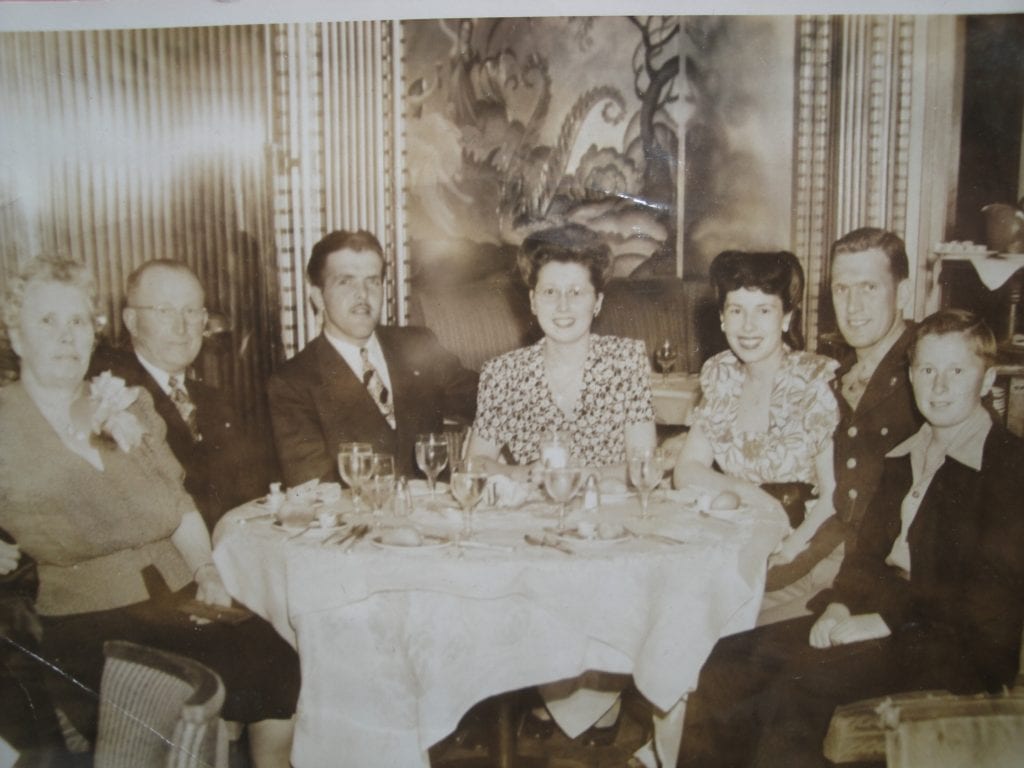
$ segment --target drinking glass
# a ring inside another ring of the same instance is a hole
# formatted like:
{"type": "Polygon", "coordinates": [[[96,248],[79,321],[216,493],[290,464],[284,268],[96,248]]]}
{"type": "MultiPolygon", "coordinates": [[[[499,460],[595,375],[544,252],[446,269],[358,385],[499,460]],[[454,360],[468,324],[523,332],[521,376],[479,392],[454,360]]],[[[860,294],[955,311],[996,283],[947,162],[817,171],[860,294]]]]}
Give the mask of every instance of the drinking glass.
{"type": "Polygon", "coordinates": [[[569,464],[570,458],[571,437],[568,432],[557,430],[546,430],[540,435],[538,447],[542,467],[564,468],[569,464]]]}
{"type": "Polygon", "coordinates": [[[472,511],[482,497],[487,484],[488,477],[481,463],[472,459],[454,462],[450,480],[450,487],[452,494],[462,509],[464,521],[463,528],[463,536],[470,536],[473,530],[472,519],[472,511]]]}
{"type": "Polygon", "coordinates": [[[382,515],[384,506],[390,501],[395,489],[395,469],[393,455],[384,453],[375,453],[373,457],[373,475],[365,481],[362,487],[374,515],[382,515]]]}
{"type": "Polygon", "coordinates": [[[393,474],[379,476],[375,475],[366,480],[362,488],[363,493],[371,509],[372,514],[376,517],[383,515],[383,510],[395,493],[395,478],[393,474]]]}
{"type": "Polygon", "coordinates": [[[661,482],[664,472],[664,459],[658,455],[658,449],[650,448],[638,448],[630,450],[628,458],[628,470],[629,478],[637,490],[641,500],[641,517],[645,519],[648,515],[648,506],[651,493],[656,486],[661,482]]]}
{"type": "Polygon", "coordinates": [[[428,478],[428,485],[430,492],[430,504],[434,506],[436,499],[436,478],[448,463],[448,443],[444,434],[438,433],[427,433],[418,435],[415,446],[416,460],[418,466],[428,478]]]}
{"type": "Polygon", "coordinates": [[[373,474],[374,466],[374,455],[373,446],[368,443],[341,443],[338,450],[338,463],[339,473],[342,479],[351,490],[354,506],[358,509],[361,503],[361,489],[364,482],[373,474]]]}
{"type": "Polygon", "coordinates": [[[548,466],[543,471],[543,484],[548,495],[559,505],[558,512],[558,533],[565,533],[565,521],[568,504],[580,490],[586,473],[582,467],[575,466],[553,467],[548,466]]]}
{"type": "Polygon", "coordinates": [[[655,362],[663,375],[672,371],[678,359],[678,352],[676,348],[670,340],[666,339],[657,349],[655,353],[655,362]]]}

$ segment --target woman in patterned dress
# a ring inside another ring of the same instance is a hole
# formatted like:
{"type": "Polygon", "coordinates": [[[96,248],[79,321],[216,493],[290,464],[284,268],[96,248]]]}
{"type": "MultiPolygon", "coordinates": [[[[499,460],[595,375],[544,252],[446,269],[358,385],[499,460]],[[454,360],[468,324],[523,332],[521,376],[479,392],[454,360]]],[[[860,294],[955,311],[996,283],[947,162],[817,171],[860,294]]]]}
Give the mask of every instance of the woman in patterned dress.
{"type": "MultiPolygon", "coordinates": [[[[523,242],[520,261],[522,275],[530,290],[531,309],[545,336],[535,344],[505,354],[488,362],[482,370],[472,439],[468,454],[483,460],[491,473],[501,473],[522,481],[536,479],[541,434],[548,429],[568,433],[570,458],[601,473],[602,479],[626,480],[626,457],[630,449],[656,446],[656,439],[647,353],[643,341],[591,334],[591,325],[600,310],[610,250],[594,232],[576,223],[535,232],[523,242]],[[511,464],[497,461],[504,449],[511,464]]],[[[620,710],[619,683],[605,681],[599,672],[538,688],[547,707],[534,708],[521,725],[521,734],[544,739],[554,731],[551,712],[573,737],[588,724],[594,725],[580,737],[589,743],[610,744],[617,731],[620,710]]]]}
{"type": "MultiPolygon", "coordinates": [[[[829,384],[838,364],[830,358],[793,349],[786,341],[803,288],[803,272],[793,253],[757,253],[727,251],[718,255],[711,266],[723,331],[731,348],[708,359],[701,371],[702,402],[695,412],[691,429],[676,466],[675,484],[700,486],[715,492],[732,491],[743,505],[781,507],[780,501],[761,486],[780,483],[814,486],[817,498],[768,563],[781,567],[805,548],[820,525],[834,514],[832,500],[834,481],[832,435],[838,420],[838,406],[829,384]]],[[[769,592],[765,605],[774,604],[776,596],[769,592]]],[[[771,584],[770,588],[784,588],[785,584],[771,584]]]]}
{"type": "Polygon", "coordinates": [[[585,466],[599,469],[603,477],[626,481],[626,452],[635,447],[654,447],[656,440],[647,355],[643,341],[591,334],[591,325],[602,304],[609,249],[594,232],[580,225],[570,224],[533,233],[523,243],[519,267],[530,290],[531,309],[545,336],[535,344],[505,354],[488,362],[482,369],[474,429],[469,454],[487,460],[489,471],[527,480],[539,458],[539,440],[545,430],[562,430],[570,435],[570,456],[585,466]],[[503,450],[507,450],[510,465],[496,461],[503,450]]]}

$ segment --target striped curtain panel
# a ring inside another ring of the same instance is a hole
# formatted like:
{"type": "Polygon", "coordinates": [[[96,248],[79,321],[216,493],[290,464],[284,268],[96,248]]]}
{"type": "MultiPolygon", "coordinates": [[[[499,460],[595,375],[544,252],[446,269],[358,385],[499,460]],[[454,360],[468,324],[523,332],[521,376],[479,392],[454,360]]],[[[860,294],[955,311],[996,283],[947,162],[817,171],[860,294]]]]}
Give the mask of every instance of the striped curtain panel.
{"type": "Polygon", "coordinates": [[[211,334],[196,367],[203,378],[234,393],[242,413],[259,418],[265,381],[281,351],[273,217],[269,38],[265,27],[241,26],[180,29],[81,31],[0,34],[0,218],[0,279],[4,280],[37,253],[58,253],[82,259],[95,273],[111,340],[124,342],[120,313],[126,276],[141,263],[158,257],[185,260],[205,285],[210,313],[227,324],[229,333],[211,334]]]}
{"type": "Polygon", "coordinates": [[[370,21],[275,25],[271,28],[274,141],[277,150],[274,178],[274,227],[278,247],[282,329],[286,357],[292,355],[320,332],[309,301],[304,271],[313,244],[328,232],[338,229],[367,229],[381,241],[388,262],[384,322],[394,323],[404,320],[406,261],[397,178],[401,178],[398,79],[397,22],[370,21]]]}

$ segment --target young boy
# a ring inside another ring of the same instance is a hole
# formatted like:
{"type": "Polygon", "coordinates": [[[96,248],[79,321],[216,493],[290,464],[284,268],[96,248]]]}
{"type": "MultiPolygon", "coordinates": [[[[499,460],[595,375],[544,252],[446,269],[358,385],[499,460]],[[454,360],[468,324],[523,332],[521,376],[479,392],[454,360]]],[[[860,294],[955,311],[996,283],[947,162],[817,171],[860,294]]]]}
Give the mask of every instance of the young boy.
{"type": "Polygon", "coordinates": [[[905,691],[943,689],[959,693],[997,690],[1012,681],[1017,671],[1024,612],[1024,517],[1019,510],[1024,491],[1024,442],[993,421],[981,401],[994,382],[995,340],[985,323],[966,311],[944,310],[929,317],[919,326],[910,353],[910,377],[917,404],[926,421],[919,431],[887,454],[880,485],[864,518],[854,550],[848,553],[832,590],[822,595],[826,609],[817,616],[791,620],[722,639],[713,651],[688,702],[680,764],[684,766],[828,766],[821,743],[836,705],[905,691]]]}

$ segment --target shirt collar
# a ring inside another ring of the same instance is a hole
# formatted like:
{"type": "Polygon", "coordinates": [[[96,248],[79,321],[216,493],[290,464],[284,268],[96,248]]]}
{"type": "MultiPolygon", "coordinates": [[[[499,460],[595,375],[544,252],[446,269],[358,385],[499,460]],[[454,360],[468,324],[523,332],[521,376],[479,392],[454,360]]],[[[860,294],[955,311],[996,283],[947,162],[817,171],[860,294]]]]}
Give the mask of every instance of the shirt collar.
{"type": "MultiPolygon", "coordinates": [[[[136,351],[135,354],[139,362],[166,394],[170,394],[171,387],[169,381],[172,374],[153,364],[136,351]]],[[[185,374],[176,374],[181,380],[183,387],[185,383],[185,374]]]]}
{"type": "MultiPolygon", "coordinates": [[[[964,422],[946,450],[945,455],[976,471],[980,471],[982,464],[984,444],[992,425],[992,418],[981,404],[964,422]]],[[[916,433],[887,453],[886,457],[898,457],[910,454],[922,455],[931,439],[934,430],[926,421],[916,433]]]]}
{"type": "Polygon", "coordinates": [[[363,364],[361,356],[361,349],[365,346],[372,361],[376,358],[382,359],[382,353],[375,331],[363,345],[358,345],[346,340],[334,337],[325,328],[324,336],[331,345],[343,358],[357,376],[361,376],[363,371],[363,364]]]}

